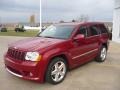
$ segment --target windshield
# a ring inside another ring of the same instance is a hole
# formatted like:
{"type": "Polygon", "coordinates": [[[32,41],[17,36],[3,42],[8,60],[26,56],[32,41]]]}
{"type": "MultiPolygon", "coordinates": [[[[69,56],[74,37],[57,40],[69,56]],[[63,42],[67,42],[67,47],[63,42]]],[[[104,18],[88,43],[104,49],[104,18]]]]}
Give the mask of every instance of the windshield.
{"type": "Polygon", "coordinates": [[[64,39],[68,39],[71,35],[74,28],[74,26],[54,26],[52,25],[47,28],[42,32],[38,35],[38,36],[50,38],[55,38],[64,39]]]}

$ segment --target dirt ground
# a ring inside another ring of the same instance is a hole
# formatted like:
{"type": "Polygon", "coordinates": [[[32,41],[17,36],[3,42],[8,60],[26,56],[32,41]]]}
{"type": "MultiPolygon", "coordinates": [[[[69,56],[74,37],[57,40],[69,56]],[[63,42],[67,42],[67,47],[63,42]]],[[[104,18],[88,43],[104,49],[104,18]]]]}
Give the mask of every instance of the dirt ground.
{"type": "Polygon", "coordinates": [[[94,61],[88,63],[75,69],[68,72],[67,76],[64,81],[60,84],[56,85],[52,85],[47,83],[44,83],[42,84],[31,81],[21,79],[10,74],[6,71],[4,67],[4,63],[3,56],[6,51],[7,51],[8,43],[9,43],[13,42],[17,40],[23,39],[26,37],[14,37],[4,36],[0,36],[0,90],[120,90],[120,44],[113,42],[110,43],[110,45],[108,53],[107,60],[103,63],[98,63],[94,61]]]}

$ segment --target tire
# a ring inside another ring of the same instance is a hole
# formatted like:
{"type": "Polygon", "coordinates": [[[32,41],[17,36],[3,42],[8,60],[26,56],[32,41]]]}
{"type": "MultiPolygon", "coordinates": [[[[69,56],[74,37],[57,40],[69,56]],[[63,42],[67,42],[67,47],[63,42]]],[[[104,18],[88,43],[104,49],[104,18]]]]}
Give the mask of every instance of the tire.
{"type": "Polygon", "coordinates": [[[98,55],[95,59],[97,62],[104,62],[106,59],[107,54],[107,50],[105,46],[102,46],[98,55]]]}
{"type": "Polygon", "coordinates": [[[46,77],[45,78],[46,78],[46,80],[48,83],[56,85],[55,84],[61,83],[64,79],[65,77],[67,72],[67,66],[66,66],[66,63],[65,60],[62,58],[61,57],[57,57],[52,60],[49,65],[46,73],[46,77]],[[52,73],[54,73],[52,74],[52,73]],[[62,65],[62,66],[61,65],[62,65]],[[60,66],[61,66],[61,67],[60,66]]]}

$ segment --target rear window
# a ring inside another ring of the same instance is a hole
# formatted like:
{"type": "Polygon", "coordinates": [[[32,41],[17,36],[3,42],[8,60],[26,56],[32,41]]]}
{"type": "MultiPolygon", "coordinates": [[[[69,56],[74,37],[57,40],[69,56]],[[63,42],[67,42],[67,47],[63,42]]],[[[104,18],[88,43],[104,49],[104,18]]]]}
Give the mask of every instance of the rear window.
{"type": "Polygon", "coordinates": [[[108,32],[105,26],[101,24],[102,25],[99,25],[101,33],[108,33],[108,32]]]}

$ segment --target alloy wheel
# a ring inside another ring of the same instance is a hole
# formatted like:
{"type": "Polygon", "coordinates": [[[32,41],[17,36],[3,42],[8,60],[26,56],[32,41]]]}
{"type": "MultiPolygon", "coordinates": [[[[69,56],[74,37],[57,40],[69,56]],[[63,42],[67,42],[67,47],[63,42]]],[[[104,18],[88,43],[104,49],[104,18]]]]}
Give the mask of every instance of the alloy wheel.
{"type": "Polygon", "coordinates": [[[53,80],[53,81],[57,82],[61,81],[64,77],[66,72],[66,67],[64,62],[60,61],[59,61],[53,65],[51,72],[51,76],[53,80]]]}

